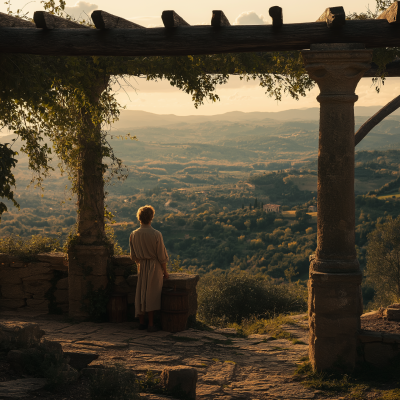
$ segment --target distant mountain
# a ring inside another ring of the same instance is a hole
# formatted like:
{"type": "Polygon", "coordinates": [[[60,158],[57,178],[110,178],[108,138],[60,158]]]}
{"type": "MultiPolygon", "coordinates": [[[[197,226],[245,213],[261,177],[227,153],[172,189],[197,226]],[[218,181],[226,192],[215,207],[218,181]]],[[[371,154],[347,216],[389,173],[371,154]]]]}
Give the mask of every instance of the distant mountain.
{"type": "MultiPolygon", "coordinates": [[[[179,116],[171,114],[156,114],[143,111],[125,110],[121,110],[120,120],[115,123],[112,127],[113,130],[144,127],[160,127],[177,124],[196,124],[200,123],[221,121],[236,122],[246,122],[244,121],[257,122],[264,121],[270,119],[280,121],[311,120],[319,121],[319,108],[315,108],[286,110],[278,112],[252,112],[248,113],[237,111],[214,115],[199,115],[179,116]]],[[[378,106],[363,107],[355,107],[355,115],[361,117],[370,117],[382,107],[378,106]]],[[[398,110],[390,116],[400,116],[400,111],[398,110]]]]}

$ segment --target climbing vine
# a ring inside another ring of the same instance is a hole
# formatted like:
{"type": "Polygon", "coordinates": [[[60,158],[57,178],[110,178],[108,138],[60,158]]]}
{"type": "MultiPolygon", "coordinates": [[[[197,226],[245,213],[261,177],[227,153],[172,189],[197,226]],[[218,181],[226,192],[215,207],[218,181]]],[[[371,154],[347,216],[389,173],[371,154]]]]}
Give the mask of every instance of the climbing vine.
{"type": "MultiPolygon", "coordinates": [[[[230,75],[235,74],[243,80],[255,80],[264,88],[266,94],[280,101],[285,95],[298,99],[314,87],[314,83],[306,73],[300,52],[287,52],[226,54],[172,57],[64,57],[5,54],[0,60],[0,103],[1,127],[12,130],[23,143],[21,151],[28,155],[29,167],[34,173],[32,183],[40,186],[53,169],[51,162],[55,154],[58,158],[60,171],[69,175],[73,192],[78,194],[81,189],[79,174],[83,167],[83,150],[92,144],[97,154],[104,179],[124,179],[127,174],[121,159],[117,157],[107,140],[106,128],[119,118],[120,106],[112,89],[113,85],[123,84],[131,76],[140,76],[152,81],[168,80],[170,84],[190,95],[196,109],[207,99],[213,102],[220,100],[215,88],[228,82],[230,75]],[[46,143],[45,137],[51,144],[46,143]]],[[[15,153],[7,144],[0,148],[1,159],[0,182],[4,183],[0,196],[16,203],[11,188],[16,184],[12,171],[16,164],[15,153]]],[[[374,50],[374,61],[379,67],[379,77],[383,83],[385,76],[384,66],[400,55],[397,47],[374,50]]],[[[373,18],[392,3],[388,0],[377,0],[377,11],[350,15],[349,18],[358,19],[373,18]]],[[[55,0],[42,2],[48,12],[65,17],[63,0],[56,4],[55,0]]],[[[9,7],[8,14],[27,19],[27,15],[22,15],[20,10],[13,14],[9,7]]],[[[5,204],[0,203],[0,214],[6,210],[5,204]]],[[[79,21],[83,24],[90,25],[90,21],[79,21]]]]}

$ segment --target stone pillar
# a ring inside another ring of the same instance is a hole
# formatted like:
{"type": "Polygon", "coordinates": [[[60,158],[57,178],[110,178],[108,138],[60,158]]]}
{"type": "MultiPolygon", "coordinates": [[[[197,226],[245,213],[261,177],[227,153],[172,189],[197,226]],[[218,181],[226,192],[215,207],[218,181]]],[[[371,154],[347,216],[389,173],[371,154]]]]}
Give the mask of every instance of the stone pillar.
{"type": "Polygon", "coordinates": [[[362,313],[361,284],[362,276],[356,256],[355,247],[354,148],[354,104],[358,98],[355,94],[355,89],[364,72],[370,68],[372,52],[360,44],[317,44],[311,46],[311,50],[302,52],[306,69],[312,79],[316,81],[320,89],[320,95],[316,98],[320,103],[320,118],[318,168],[318,233],[316,254],[311,258],[309,284],[309,321],[310,333],[309,354],[314,370],[325,370],[337,368],[341,370],[351,370],[355,367],[357,340],[357,332],[360,327],[360,317],[362,313]]]}
{"type": "Polygon", "coordinates": [[[87,306],[96,298],[90,298],[90,293],[96,292],[100,289],[105,289],[108,283],[107,272],[108,261],[110,254],[106,246],[98,246],[76,245],[68,252],[69,260],[68,280],[69,290],[69,316],[78,319],[83,319],[88,317],[87,306]]]}
{"type": "MultiPolygon", "coordinates": [[[[102,144],[101,139],[102,135],[100,122],[96,123],[92,120],[94,116],[89,106],[85,106],[81,108],[82,123],[77,129],[79,156],[76,183],[78,212],[77,221],[77,235],[75,243],[71,245],[68,251],[69,265],[69,316],[76,318],[84,318],[90,316],[88,312],[88,304],[101,296],[101,289],[105,289],[108,283],[107,272],[107,267],[112,251],[106,243],[104,213],[104,176],[105,170],[103,165],[102,144]]],[[[108,86],[110,77],[101,73],[94,79],[92,87],[88,97],[92,105],[98,105],[102,93],[108,86]]],[[[106,306],[101,304],[105,311],[106,306]]]]}

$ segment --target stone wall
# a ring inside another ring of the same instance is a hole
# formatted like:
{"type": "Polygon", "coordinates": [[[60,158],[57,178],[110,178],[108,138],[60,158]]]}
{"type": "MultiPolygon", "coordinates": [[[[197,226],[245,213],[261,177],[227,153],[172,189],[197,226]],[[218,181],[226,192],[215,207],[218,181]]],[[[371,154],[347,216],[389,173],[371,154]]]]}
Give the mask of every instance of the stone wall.
{"type": "MultiPolygon", "coordinates": [[[[56,253],[40,254],[35,257],[35,261],[28,261],[9,255],[0,253],[0,310],[15,310],[15,309],[40,311],[44,313],[51,312],[59,312],[68,313],[70,301],[69,288],[70,283],[68,275],[69,265],[66,253],[56,253]]],[[[127,295],[130,316],[134,317],[134,306],[137,278],[135,274],[136,268],[129,256],[113,256],[112,261],[113,271],[115,278],[114,293],[122,293],[127,295]]],[[[197,311],[197,296],[196,287],[200,276],[188,274],[170,274],[170,279],[164,281],[164,287],[168,287],[180,289],[185,289],[189,291],[189,315],[195,318],[197,311]]]]}
{"type": "Polygon", "coordinates": [[[64,253],[40,254],[35,257],[35,261],[29,261],[5,254],[0,253],[0,307],[2,310],[19,309],[23,308],[29,310],[48,312],[49,306],[58,307],[64,312],[68,311],[68,264],[64,253]]]}
{"type": "MultiPolygon", "coordinates": [[[[188,291],[189,303],[189,316],[191,323],[196,319],[197,309],[197,293],[196,289],[199,279],[199,275],[180,273],[169,273],[169,280],[164,280],[163,287],[176,289],[178,290],[182,289],[188,291]]],[[[134,316],[134,305],[138,275],[132,275],[125,279],[116,280],[116,283],[114,287],[114,293],[126,294],[128,299],[128,306],[130,315],[134,316]]]]}
{"type": "Polygon", "coordinates": [[[365,330],[361,330],[359,334],[360,351],[359,352],[359,361],[368,363],[380,367],[384,367],[388,365],[392,359],[400,355],[400,335],[394,334],[370,331],[365,330]]]}

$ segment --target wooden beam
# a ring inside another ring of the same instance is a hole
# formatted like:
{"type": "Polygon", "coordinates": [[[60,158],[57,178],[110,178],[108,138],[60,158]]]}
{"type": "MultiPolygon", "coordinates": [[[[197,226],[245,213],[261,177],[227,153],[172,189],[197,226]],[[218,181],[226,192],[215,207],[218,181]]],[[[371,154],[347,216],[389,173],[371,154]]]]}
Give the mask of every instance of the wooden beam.
{"type": "Polygon", "coordinates": [[[328,27],[333,28],[338,28],[343,26],[346,22],[345,12],[343,8],[344,7],[330,7],[332,8],[327,8],[324,13],[320,16],[317,22],[326,22],[328,27]]]}
{"type": "Polygon", "coordinates": [[[277,29],[281,28],[283,24],[283,15],[282,8],[278,6],[274,6],[269,9],[269,15],[271,16],[272,20],[272,26],[277,29]]]}
{"type": "Polygon", "coordinates": [[[228,20],[223,11],[219,10],[213,10],[212,12],[212,16],[211,25],[214,27],[220,27],[227,26],[231,26],[231,25],[228,20]]]}
{"type": "Polygon", "coordinates": [[[391,6],[380,15],[376,18],[379,19],[385,19],[390,23],[396,23],[394,24],[400,23],[400,12],[399,1],[395,1],[391,6]]]}
{"type": "Polygon", "coordinates": [[[3,13],[0,12],[0,27],[8,27],[29,28],[36,28],[35,24],[29,21],[25,20],[21,18],[11,16],[7,14],[3,13]]]}
{"type": "Polygon", "coordinates": [[[285,51],[307,49],[314,43],[365,43],[367,48],[390,47],[400,47],[400,24],[390,24],[385,20],[350,20],[339,30],[327,28],[326,24],[319,22],[296,24],[284,24],[277,34],[272,25],[242,25],[228,26],[223,29],[216,29],[211,26],[183,26],[175,30],[170,30],[163,28],[98,30],[94,29],[59,29],[49,30],[14,28],[0,28],[0,53],[18,53],[52,55],[92,55],[115,56],[165,56],[224,53],[285,51]]]}
{"type": "Polygon", "coordinates": [[[101,10],[96,10],[92,12],[91,17],[93,21],[96,28],[99,29],[145,29],[144,27],[127,20],[111,14],[101,10]]]}
{"type": "Polygon", "coordinates": [[[48,29],[46,30],[59,29],[84,29],[90,27],[85,26],[73,21],[68,20],[44,11],[36,11],[33,18],[37,28],[48,29]]]}
{"type": "Polygon", "coordinates": [[[168,11],[163,11],[162,16],[162,20],[166,28],[172,28],[180,26],[189,26],[189,24],[178,15],[175,11],[171,10],[166,10],[168,11]]]}

